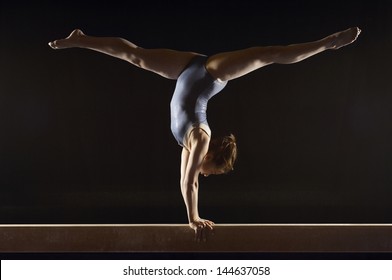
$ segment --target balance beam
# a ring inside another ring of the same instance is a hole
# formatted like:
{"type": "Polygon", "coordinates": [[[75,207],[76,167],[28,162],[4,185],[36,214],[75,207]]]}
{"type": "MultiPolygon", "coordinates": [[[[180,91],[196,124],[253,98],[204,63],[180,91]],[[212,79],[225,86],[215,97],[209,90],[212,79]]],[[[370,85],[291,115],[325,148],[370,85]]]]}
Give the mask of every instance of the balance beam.
{"type": "Polygon", "coordinates": [[[195,242],[194,233],[187,225],[179,224],[98,224],[61,225],[53,224],[51,225],[0,225],[0,252],[6,253],[13,252],[49,252],[53,253],[78,252],[292,252],[363,252],[392,252],[392,225],[386,224],[248,224],[219,224],[215,226],[215,234],[209,237],[206,242],[195,242]]]}

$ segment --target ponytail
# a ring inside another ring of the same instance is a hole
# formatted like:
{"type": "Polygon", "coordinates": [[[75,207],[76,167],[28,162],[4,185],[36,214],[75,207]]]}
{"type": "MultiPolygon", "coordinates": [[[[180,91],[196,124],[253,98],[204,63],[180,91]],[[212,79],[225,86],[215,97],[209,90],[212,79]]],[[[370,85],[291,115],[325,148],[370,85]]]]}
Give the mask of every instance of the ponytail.
{"type": "Polygon", "coordinates": [[[235,135],[231,134],[230,135],[222,137],[217,138],[212,140],[211,141],[208,153],[212,156],[212,160],[216,165],[219,168],[223,169],[224,173],[227,173],[232,170],[237,157],[237,147],[235,135]]]}

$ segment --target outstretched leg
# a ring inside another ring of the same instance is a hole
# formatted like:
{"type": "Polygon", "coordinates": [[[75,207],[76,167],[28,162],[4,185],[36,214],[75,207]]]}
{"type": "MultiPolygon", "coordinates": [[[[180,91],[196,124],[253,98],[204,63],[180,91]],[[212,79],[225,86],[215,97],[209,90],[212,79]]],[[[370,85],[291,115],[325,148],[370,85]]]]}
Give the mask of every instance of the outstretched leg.
{"type": "Polygon", "coordinates": [[[275,63],[280,64],[289,64],[298,62],[324,51],[330,49],[338,49],[355,41],[360,33],[360,29],[355,27],[331,35],[320,40],[312,42],[285,46],[255,47],[237,51],[221,53],[211,56],[207,62],[206,68],[213,77],[222,81],[227,81],[238,78],[247,74],[264,66],[275,63]]]}
{"type": "Polygon", "coordinates": [[[184,52],[167,49],[144,49],[122,38],[114,37],[100,37],[86,36],[81,30],[75,29],[67,38],[53,41],[48,44],[54,49],[60,49],[76,47],[89,49],[103,53],[126,61],[141,68],[155,73],[169,79],[177,79],[177,78],[189,62],[197,54],[190,52],[184,52]]]}

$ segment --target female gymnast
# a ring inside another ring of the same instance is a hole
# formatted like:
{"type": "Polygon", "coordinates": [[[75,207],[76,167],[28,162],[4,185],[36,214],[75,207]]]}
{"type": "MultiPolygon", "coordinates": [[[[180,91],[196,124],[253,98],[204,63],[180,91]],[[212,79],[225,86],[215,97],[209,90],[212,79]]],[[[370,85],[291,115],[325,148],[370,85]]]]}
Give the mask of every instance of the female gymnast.
{"type": "Polygon", "coordinates": [[[236,51],[219,53],[208,57],[199,53],[178,51],[167,49],[144,49],[122,38],[112,37],[95,37],[86,35],[79,29],[74,30],[67,38],[50,42],[49,46],[54,49],[75,48],[85,48],[106,54],[126,61],[138,67],[155,73],[169,79],[177,80],[175,90],[170,104],[171,112],[171,130],[176,140],[182,148],[181,161],[181,174],[180,185],[187,212],[189,224],[194,231],[197,240],[205,239],[207,233],[212,230],[214,223],[209,220],[200,218],[198,210],[198,178],[200,174],[207,176],[211,174],[223,174],[232,170],[237,154],[236,140],[233,135],[211,140],[211,131],[208,125],[206,113],[208,100],[222,90],[226,85],[228,81],[241,77],[255,70],[270,64],[290,64],[295,63],[327,50],[335,50],[354,42],[362,30],[354,27],[343,31],[335,33],[317,41],[283,46],[253,47],[236,51]]]}

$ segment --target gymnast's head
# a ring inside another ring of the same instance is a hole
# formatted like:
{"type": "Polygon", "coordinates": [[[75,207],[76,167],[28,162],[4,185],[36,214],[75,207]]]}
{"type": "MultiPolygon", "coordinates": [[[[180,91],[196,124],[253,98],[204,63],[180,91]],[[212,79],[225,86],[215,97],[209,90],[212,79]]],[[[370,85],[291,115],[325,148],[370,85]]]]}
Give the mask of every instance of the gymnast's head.
{"type": "Polygon", "coordinates": [[[226,174],[232,170],[237,157],[237,148],[235,135],[231,134],[228,136],[220,137],[211,140],[208,152],[205,157],[202,164],[201,170],[201,174],[205,176],[213,175],[226,174]]]}

